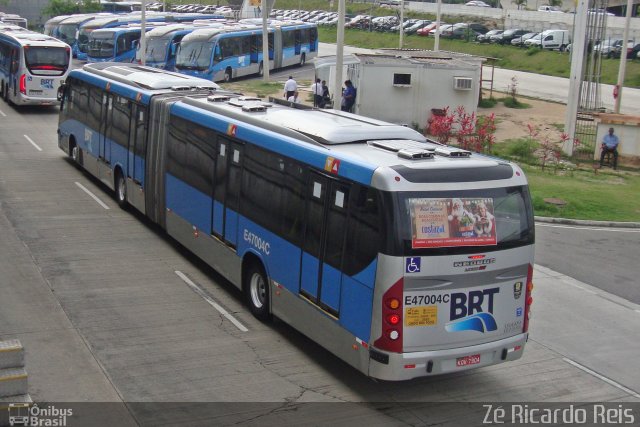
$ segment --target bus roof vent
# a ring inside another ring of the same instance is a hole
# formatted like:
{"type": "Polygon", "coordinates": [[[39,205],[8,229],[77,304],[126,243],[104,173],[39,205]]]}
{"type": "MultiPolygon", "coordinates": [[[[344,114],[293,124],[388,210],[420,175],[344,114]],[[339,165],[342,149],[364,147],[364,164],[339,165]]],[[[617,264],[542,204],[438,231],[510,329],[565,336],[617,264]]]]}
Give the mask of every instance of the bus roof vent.
{"type": "Polygon", "coordinates": [[[206,99],[210,102],[225,102],[230,100],[231,99],[230,96],[226,95],[217,94],[215,95],[209,95],[206,99]]]}
{"type": "Polygon", "coordinates": [[[260,102],[255,102],[251,103],[248,103],[242,106],[242,110],[246,112],[263,112],[267,110],[268,105],[264,103],[260,102]]]}
{"type": "Polygon", "coordinates": [[[432,159],[434,155],[433,151],[428,150],[424,149],[400,149],[398,152],[398,157],[411,160],[432,159]]]}
{"type": "Polygon", "coordinates": [[[173,85],[175,86],[171,86],[171,90],[174,91],[188,91],[192,88],[189,86],[173,85]]]}
{"type": "Polygon", "coordinates": [[[450,157],[462,158],[466,158],[471,156],[471,152],[467,150],[452,147],[444,146],[439,146],[435,148],[435,153],[441,156],[450,157]]]}
{"type": "Polygon", "coordinates": [[[383,149],[388,151],[397,152],[404,150],[414,150],[433,151],[433,148],[426,144],[421,142],[410,140],[374,140],[368,142],[369,145],[374,147],[383,149]]]}

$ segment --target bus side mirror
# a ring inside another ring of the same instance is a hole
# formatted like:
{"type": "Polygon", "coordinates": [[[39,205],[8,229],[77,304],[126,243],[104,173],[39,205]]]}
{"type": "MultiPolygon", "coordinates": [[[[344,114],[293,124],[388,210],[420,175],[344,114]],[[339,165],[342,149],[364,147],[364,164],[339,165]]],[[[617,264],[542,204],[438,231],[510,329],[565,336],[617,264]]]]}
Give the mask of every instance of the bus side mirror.
{"type": "Polygon", "coordinates": [[[140,40],[133,40],[131,43],[131,50],[136,50],[138,49],[139,41],[140,40]]]}
{"type": "Polygon", "coordinates": [[[170,49],[170,54],[172,57],[176,55],[177,45],[178,47],[179,43],[172,43],[170,49]]]}

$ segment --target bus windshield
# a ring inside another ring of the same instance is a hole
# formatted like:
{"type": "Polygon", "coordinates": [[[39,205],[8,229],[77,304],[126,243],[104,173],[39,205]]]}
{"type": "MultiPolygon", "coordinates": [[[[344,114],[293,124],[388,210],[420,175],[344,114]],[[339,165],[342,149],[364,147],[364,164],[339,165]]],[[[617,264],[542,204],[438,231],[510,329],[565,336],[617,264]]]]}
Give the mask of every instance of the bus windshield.
{"type": "Polygon", "coordinates": [[[58,27],[58,38],[68,44],[72,45],[76,42],[77,24],[60,24],[58,27]]]}
{"type": "Polygon", "coordinates": [[[89,56],[96,58],[110,58],[114,56],[114,45],[113,34],[106,34],[103,36],[92,36],[89,40],[88,49],[87,51],[89,56]]]}
{"type": "Polygon", "coordinates": [[[152,38],[147,38],[146,43],[146,53],[145,57],[147,61],[160,62],[165,60],[168,47],[170,39],[165,37],[154,37],[152,38]]]}
{"type": "Polygon", "coordinates": [[[39,71],[59,71],[60,74],[65,72],[69,65],[69,59],[70,52],[66,49],[62,47],[30,47],[24,49],[25,53],[25,63],[30,72],[39,71]]]}
{"type": "Polygon", "coordinates": [[[405,192],[397,194],[397,219],[399,240],[400,255],[439,255],[499,250],[525,245],[534,244],[534,228],[533,213],[527,187],[502,188],[448,192],[405,192]]]}
{"type": "Polygon", "coordinates": [[[79,30],[77,39],[78,39],[79,50],[83,52],[86,52],[87,47],[88,49],[89,38],[90,34],[97,28],[87,27],[89,28],[83,28],[79,30]]]}
{"type": "Polygon", "coordinates": [[[203,71],[209,69],[213,48],[213,43],[204,41],[202,42],[193,42],[186,45],[181,45],[176,56],[176,68],[179,69],[196,70],[203,71]]]}

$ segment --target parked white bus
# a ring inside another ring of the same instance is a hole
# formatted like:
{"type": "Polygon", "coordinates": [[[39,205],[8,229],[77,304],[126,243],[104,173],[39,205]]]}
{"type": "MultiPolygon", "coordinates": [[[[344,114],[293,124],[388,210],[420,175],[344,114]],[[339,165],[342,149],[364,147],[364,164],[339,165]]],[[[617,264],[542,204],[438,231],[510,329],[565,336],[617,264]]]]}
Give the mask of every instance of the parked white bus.
{"type": "Polygon", "coordinates": [[[49,105],[58,104],[57,95],[58,89],[70,71],[71,65],[71,50],[70,46],[52,37],[43,34],[5,26],[0,29],[0,94],[5,101],[17,105],[49,105]]]}

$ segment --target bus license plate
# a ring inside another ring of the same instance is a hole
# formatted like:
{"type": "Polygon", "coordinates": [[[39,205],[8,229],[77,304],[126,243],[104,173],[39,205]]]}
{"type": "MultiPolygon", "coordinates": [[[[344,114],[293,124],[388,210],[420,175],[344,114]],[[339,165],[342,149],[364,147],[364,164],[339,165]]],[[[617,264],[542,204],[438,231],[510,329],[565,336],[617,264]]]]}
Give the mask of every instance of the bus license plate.
{"type": "Polygon", "coordinates": [[[472,355],[461,357],[456,359],[456,366],[458,367],[462,367],[476,364],[480,363],[480,354],[474,354],[476,355],[472,355]]]}

